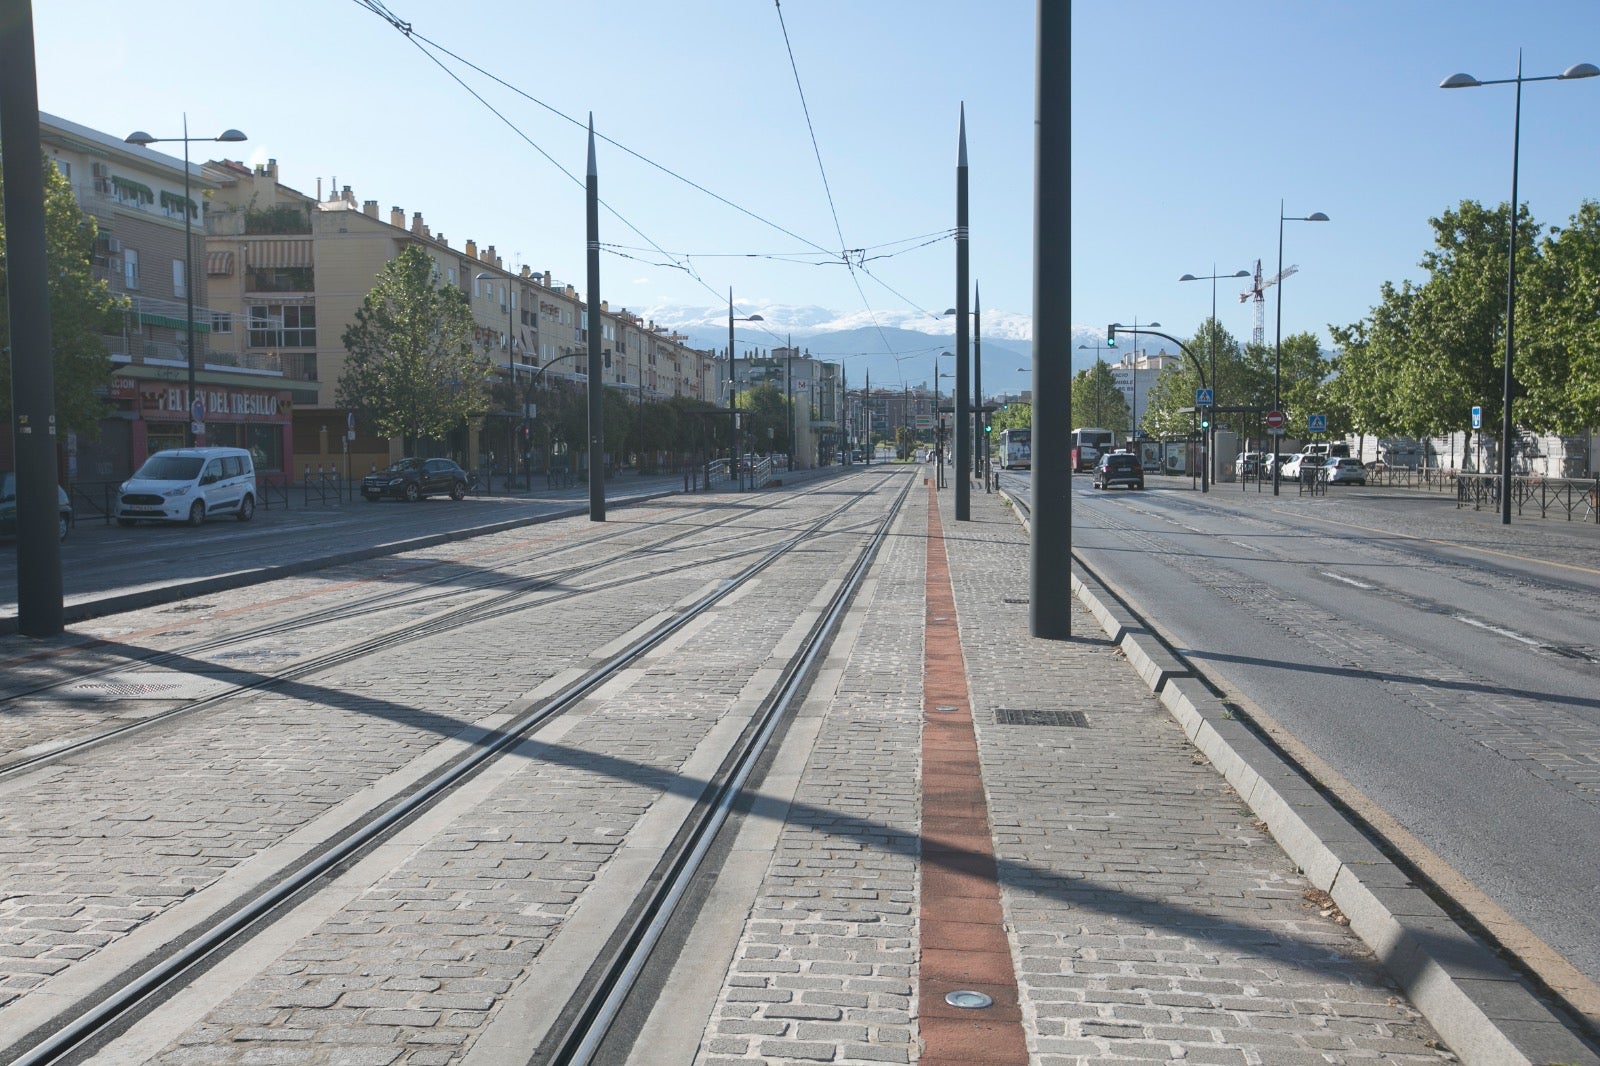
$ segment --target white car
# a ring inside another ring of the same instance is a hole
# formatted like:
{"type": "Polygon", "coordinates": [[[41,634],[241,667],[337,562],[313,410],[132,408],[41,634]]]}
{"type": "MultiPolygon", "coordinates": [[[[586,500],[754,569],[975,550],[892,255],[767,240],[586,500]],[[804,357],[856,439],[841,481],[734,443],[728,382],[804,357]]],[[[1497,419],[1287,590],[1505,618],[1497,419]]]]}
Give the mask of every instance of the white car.
{"type": "MultiPolygon", "coordinates": [[[[1285,458],[1280,467],[1280,478],[1285,479],[1297,479],[1301,476],[1302,465],[1306,457],[1304,453],[1295,453],[1285,458]]],[[[1314,458],[1311,465],[1317,464],[1318,460],[1314,458]]],[[[1310,469],[1310,465],[1305,468],[1310,469]]]]}

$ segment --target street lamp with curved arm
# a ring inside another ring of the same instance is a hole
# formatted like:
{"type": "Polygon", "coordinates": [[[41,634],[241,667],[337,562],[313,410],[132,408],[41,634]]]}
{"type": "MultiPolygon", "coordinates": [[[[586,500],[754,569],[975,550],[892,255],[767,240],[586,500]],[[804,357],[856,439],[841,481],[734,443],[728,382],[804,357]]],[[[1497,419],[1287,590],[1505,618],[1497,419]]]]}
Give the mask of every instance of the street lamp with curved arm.
{"type": "MultiPolygon", "coordinates": [[[[231,128],[216,137],[189,137],[187,129],[187,113],[183,117],[183,137],[157,138],[144,131],[136,131],[125,137],[125,142],[145,147],[157,143],[182,142],[184,146],[184,189],[185,253],[184,284],[186,303],[187,360],[188,370],[188,403],[193,416],[196,399],[196,363],[192,255],[192,204],[188,145],[192,142],[241,142],[247,140],[246,134],[231,128]]],[[[195,444],[195,427],[200,419],[191,417],[186,438],[189,445],[195,444]]]]}
{"type": "Polygon", "coordinates": [[[1519,48],[1517,76],[1510,79],[1480,80],[1464,73],[1457,73],[1443,80],[1439,87],[1449,89],[1516,83],[1514,118],[1513,161],[1508,252],[1508,279],[1503,377],[1503,401],[1501,443],[1501,524],[1511,524],[1511,437],[1514,430],[1512,413],[1513,369],[1514,302],[1516,282],[1515,258],[1517,227],[1518,163],[1520,135],[1520,107],[1521,87],[1524,82],[1583,79],[1600,75],[1600,69],[1590,63],[1577,63],[1558,75],[1523,77],[1521,53],[1519,48]]]}
{"type": "MultiPolygon", "coordinates": [[[[1287,221],[1325,222],[1330,220],[1329,216],[1319,211],[1306,216],[1287,216],[1283,214],[1283,201],[1280,199],[1280,226],[1278,248],[1278,289],[1276,308],[1274,375],[1274,411],[1282,411],[1280,380],[1281,376],[1281,318],[1282,296],[1284,290],[1283,269],[1283,224],[1287,221]]],[[[1273,491],[1275,496],[1279,494],[1279,455],[1278,444],[1280,437],[1274,435],[1273,472],[1273,491]]]]}
{"type": "MultiPolygon", "coordinates": [[[[1213,263],[1213,275],[1199,276],[1186,273],[1180,277],[1179,282],[1208,280],[1212,282],[1212,295],[1211,318],[1207,333],[1211,375],[1213,383],[1213,410],[1220,398],[1217,394],[1216,384],[1217,378],[1215,352],[1216,310],[1216,280],[1221,277],[1234,278],[1250,277],[1250,272],[1242,270],[1226,275],[1217,274],[1213,263]]],[[[1216,418],[1212,416],[1207,436],[1214,443],[1214,435],[1216,428],[1216,418]]],[[[1213,445],[1210,449],[1210,460],[1215,461],[1215,449],[1213,445]]],[[[1215,471],[1207,469],[1211,476],[1215,479],[1215,471]]]]}
{"type": "Polygon", "coordinates": [[[728,383],[728,403],[730,423],[730,467],[737,471],[740,479],[739,488],[743,490],[742,471],[739,471],[739,457],[736,404],[735,351],[735,322],[741,321],[750,322],[764,321],[761,315],[755,314],[750,316],[736,317],[734,313],[733,291],[730,285],[728,312],[728,364],[729,368],[728,383]]]}
{"type": "MultiPolygon", "coordinates": [[[[1171,342],[1179,348],[1194,367],[1200,379],[1202,388],[1211,388],[1210,383],[1207,378],[1205,365],[1193,354],[1183,342],[1169,334],[1141,326],[1126,327],[1119,323],[1113,323],[1108,326],[1108,340],[1114,339],[1116,332],[1120,330],[1133,333],[1136,337],[1142,334],[1153,335],[1171,342]]],[[[1202,456],[1201,460],[1202,486],[1203,491],[1208,491],[1209,443],[1206,435],[1202,435],[1202,456]]]]}

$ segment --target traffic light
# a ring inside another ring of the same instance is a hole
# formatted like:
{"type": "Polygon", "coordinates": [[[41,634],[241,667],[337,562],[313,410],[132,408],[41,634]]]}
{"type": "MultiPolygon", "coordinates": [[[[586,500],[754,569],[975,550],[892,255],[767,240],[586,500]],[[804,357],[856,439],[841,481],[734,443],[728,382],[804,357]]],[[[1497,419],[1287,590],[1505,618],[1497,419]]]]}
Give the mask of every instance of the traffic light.
{"type": "Polygon", "coordinates": [[[1112,324],[1107,327],[1107,339],[1106,346],[1109,348],[1116,348],[1116,324],[1112,324]]]}
{"type": "Polygon", "coordinates": [[[1202,416],[1200,426],[1203,431],[1209,429],[1209,416],[1202,416]]]}
{"type": "Polygon", "coordinates": [[[983,431],[987,435],[992,434],[993,429],[992,424],[985,423],[983,431]]]}

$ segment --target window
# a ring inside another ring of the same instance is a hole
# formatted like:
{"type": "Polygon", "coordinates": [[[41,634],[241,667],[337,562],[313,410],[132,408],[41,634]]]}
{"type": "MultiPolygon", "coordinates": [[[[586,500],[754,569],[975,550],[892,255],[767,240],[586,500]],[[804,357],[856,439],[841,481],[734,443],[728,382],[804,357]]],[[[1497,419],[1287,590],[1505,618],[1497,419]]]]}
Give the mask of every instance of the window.
{"type": "Polygon", "coordinates": [[[308,293],[315,291],[313,267],[249,267],[246,271],[246,292],[281,293],[285,292],[308,293]]]}
{"type": "Polygon", "coordinates": [[[232,333],[233,315],[226,312],[213,311],[210,317],[211,331],[213,335],[232,333]]]}
{"type": "Polygon", "coordinates": [[[71,179],[71,162],[57,158],[53,161],[59,173],[70,182],[71,179]]]}
{"type": "Polygon", "coordinates": [[[252,305],[248,310],[248,345],[252,348],[310,348],[316,346],[315,307],[311,305],[252,305]]]}
{"type": "Polygon", "coordinates": [[[139,258],[137,250],[130,248],[125,248],[123,253],[124,261],[124,288],[130,290],[136,290],[140,288],[139,258]]]}
{"type": "Polygon", "coordinates": [[[172,265],[173,295],[182,299],[186,294],[186,265],[183,259],[173,259],[172,265]]]}

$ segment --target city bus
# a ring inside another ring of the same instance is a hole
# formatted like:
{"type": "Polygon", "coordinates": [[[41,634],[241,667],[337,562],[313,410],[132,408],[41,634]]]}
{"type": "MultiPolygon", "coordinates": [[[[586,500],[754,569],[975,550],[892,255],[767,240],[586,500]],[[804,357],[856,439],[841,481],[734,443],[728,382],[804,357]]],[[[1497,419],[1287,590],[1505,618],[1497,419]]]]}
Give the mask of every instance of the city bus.
{"type": "Polygon", "coordinates": [[[1001,431],[999,444],[1000,466],[1002,470],[1023,469],[1031,469],[1031,428],[1011,428],[1001,431]]]}
{"type": "Polygon", "coordinates": [[[1074,471],[1079,472],[1093,470],[1102,455],[1112,450],[1114,446],[1114,435],[1111,430],[1099,428],[1078,428],[1072,432],[1072,463],[1074,471]]]}

